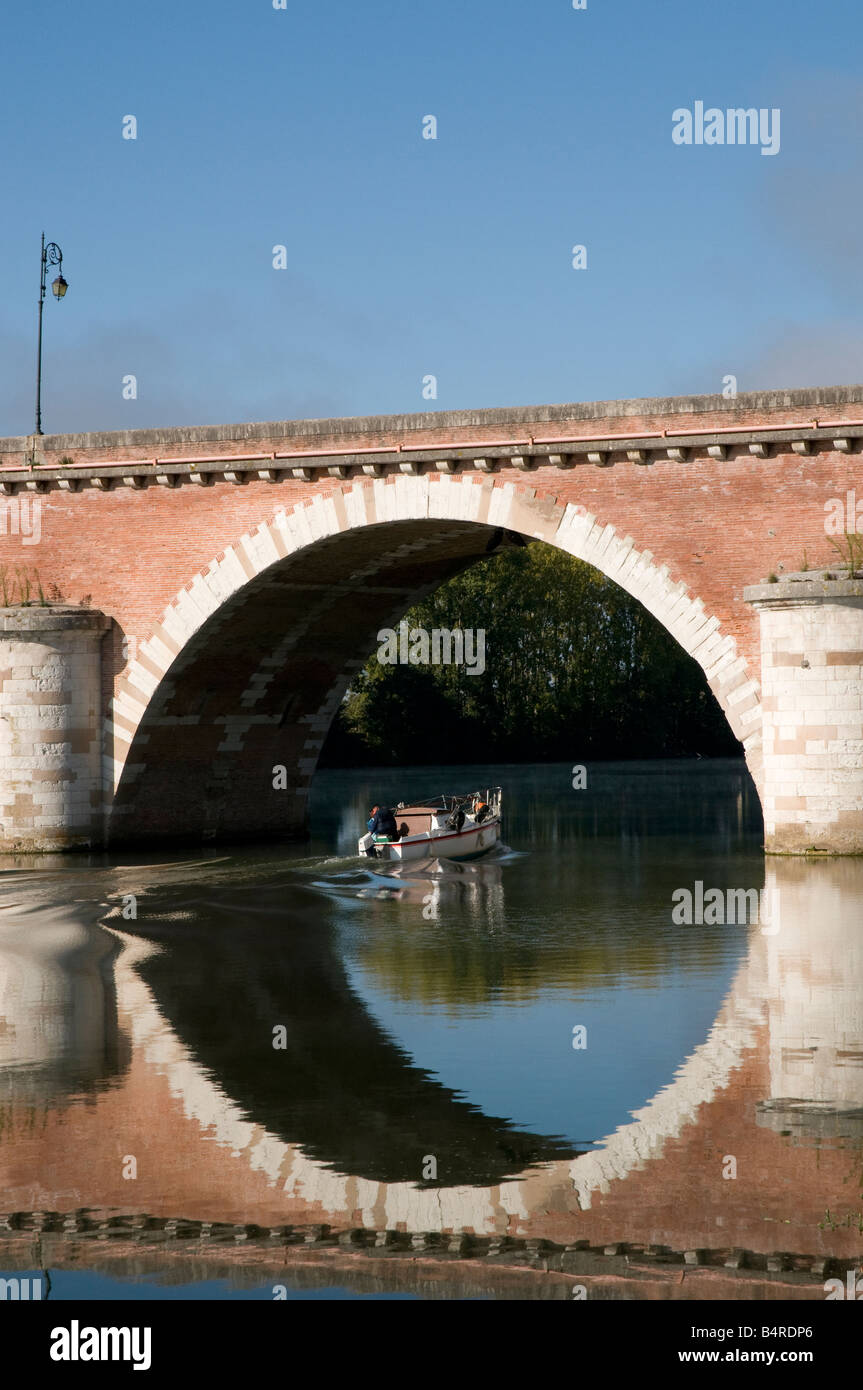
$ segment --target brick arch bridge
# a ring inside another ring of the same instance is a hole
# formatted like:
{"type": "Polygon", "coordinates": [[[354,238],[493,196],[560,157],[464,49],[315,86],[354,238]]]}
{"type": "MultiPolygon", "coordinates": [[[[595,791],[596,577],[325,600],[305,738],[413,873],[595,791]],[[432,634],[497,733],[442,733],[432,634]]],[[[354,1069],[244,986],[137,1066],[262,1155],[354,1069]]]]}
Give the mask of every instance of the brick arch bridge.
{"type": "Polygon", "coordinates": [[[699,663],[743,748],[764,804],[767,846],[783,849],[863,850],[863,583],[816,571],[839,560],[825,530],[825,510],[839,498],[854,512],[857,485],[863,500],[863,387],[812,391],[345,420],[0,440],[0,565],[35,569],[50,606],[0,608],[0,846],[45,848],[158,837],[213,838],[300,832],[317,757],[346,685],[374,647],[377,630],[395,623],[410,605],[514,535],[548,542],[594,565],[637,597],[699,663]],[[276,764],[288,768],[288,789],[272,787],[276,764]],[[781,582],[756,588],[773,570],[781,582]],[[807,578],[786,579],[805,563],[807,578]]]}

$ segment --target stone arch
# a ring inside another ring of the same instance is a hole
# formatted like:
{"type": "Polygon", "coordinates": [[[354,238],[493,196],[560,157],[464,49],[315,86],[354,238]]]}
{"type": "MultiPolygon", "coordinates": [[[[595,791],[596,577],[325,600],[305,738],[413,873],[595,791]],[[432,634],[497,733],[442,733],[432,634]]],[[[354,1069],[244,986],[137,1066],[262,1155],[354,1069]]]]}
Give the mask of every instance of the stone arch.
{"type": "MultiPolygon", "coordinates": [[[[528,487],[472,475],[407,475],[363,481],[274,514],[219,555],[177,593],[119,681],[107,721],[104,784],[106,814],[122,782],[130,782],[144,765],[128,756],[148,739],[141,728],[156,696],[167,689],[181,659],[205,628],[210,632],[228,606],[256,582],[302,552],[371,527],[402,526],[402,543],[390,554],[406,559],[424,543],[404,531],[405,523],[450,523],[453,533],[479,527],[516,533],[551,544],[596,567],[644,605],[703,669],[710,686],[745,751],[749,767],[758,785],[761,765],[761,715],[758,683],[751,675],[732,635],[722,631],[720,620],[646,549],[639,550],[631,536],[620,537],[612,524],[602,524],[583,508],[528,487]]],[[[323,739],[351,671],[340,686],[335,685],[311,725],[302,771],[309,783],[323,739]]],[[[253,706],[256,694],[247,688],[242,699],[253,706]]],[[[267,676],[259,671],[253,679],[266,683],[267,676]]],[[[401,613],[411,603],[401,598],[401,613]]],[[[355,669],[363,663],[359,660],[347,664],[355,669]]],[[[274,668],[278,653],[268,663],[274,668]]]]}

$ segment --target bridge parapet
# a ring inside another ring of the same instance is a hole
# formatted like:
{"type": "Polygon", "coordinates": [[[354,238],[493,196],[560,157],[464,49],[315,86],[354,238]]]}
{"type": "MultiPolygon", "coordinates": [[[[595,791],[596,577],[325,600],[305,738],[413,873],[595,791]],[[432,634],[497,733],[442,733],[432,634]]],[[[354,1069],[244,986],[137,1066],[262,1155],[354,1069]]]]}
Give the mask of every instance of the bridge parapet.
{"type": "MultiPolygon", "coordinates": [[[[138,456],[100,458],[78,448],[74,457],[54,451],[17,457],[0,466],[0,494],[7,496],[56,490],[72,493],[91,488],[107,491],[120,486],[135,489],[155,484],[169,489],[183,483],[207,486],[217,481],[238,485],[255,480],[271,483],[403,474],[475,472],[488,474],[509,467],[525,473],[542,467],[569,469],[586,465],[607,468],[617,463],[644,466],[692,463],[699,459],[725,462],[735,455],[765,461],[778,454],[859,453],[863,447],[863,420],[825,422],[814,419],[742,427],[717,425],[703,429],[630,430],[596,433],[565,433],[543,437],[528,433],[515,438],[448,438],[445,433],[440,443],[409,442],[340,448],[332,443],[316,448],[200,452],[192,445],[181,455],[145,454],[146,444],[138,456]]],[[[275,436],[265,442],[279,444],[275,436]]]]}
{"type": "Polygon", "coordinates": [[[744,393],[732,398],[709,396],[629,400],[351,418],[248,423],[54,436],[23,436],[0,439],[0,493],[59,489],[68,492],[142,486],[147,480],[169,488],[180,482],[310,481],[397,473],[475,471],[486,474],[508,466],[525,472],[537,467],[588,465],[723,462],[739,456],[766,461],[779,454],[802,457],[814,453],[858,454],[863,444],[863,387],[852,386],[744,393]]]}

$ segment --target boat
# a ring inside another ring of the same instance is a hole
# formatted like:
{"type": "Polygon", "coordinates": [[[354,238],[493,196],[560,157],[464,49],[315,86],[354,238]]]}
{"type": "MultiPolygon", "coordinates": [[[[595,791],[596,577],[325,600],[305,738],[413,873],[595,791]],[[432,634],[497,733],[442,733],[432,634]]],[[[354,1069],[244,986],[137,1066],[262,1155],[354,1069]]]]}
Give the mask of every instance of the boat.
{"type": "Polygon", "coordinates": [[[397,831],[395,836],[365,834],[358,841],[358,854],[390,861],[439,858],[457,860],[473,860],[487,853],[499,842],[501,830],[501,787],[492,787],[485,790],[458,795],[446,794],[409,803],[399,802],[394,809],[397,831]]]}

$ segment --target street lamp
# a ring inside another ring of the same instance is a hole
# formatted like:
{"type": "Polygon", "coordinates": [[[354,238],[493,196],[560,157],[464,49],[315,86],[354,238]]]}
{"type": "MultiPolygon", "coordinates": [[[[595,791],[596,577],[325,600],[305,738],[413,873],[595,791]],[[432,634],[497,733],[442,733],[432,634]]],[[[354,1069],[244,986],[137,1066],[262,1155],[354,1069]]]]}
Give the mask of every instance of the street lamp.
{"type": "Polygon", "coordinates": [[[46,287],[48,265],[56,265],[59,269],[58,275],[52,284],[52,291],[58,302],[66,295],[68,284],[62,273],[62,252],[57,244],[52,241],[46,245],[43,231],[41,239],[40,290],[38,306],[37,388],[36,395],[36,410],[35,433],[41,436],[41,384],[42,362],[42,318],[46,287]]]}

